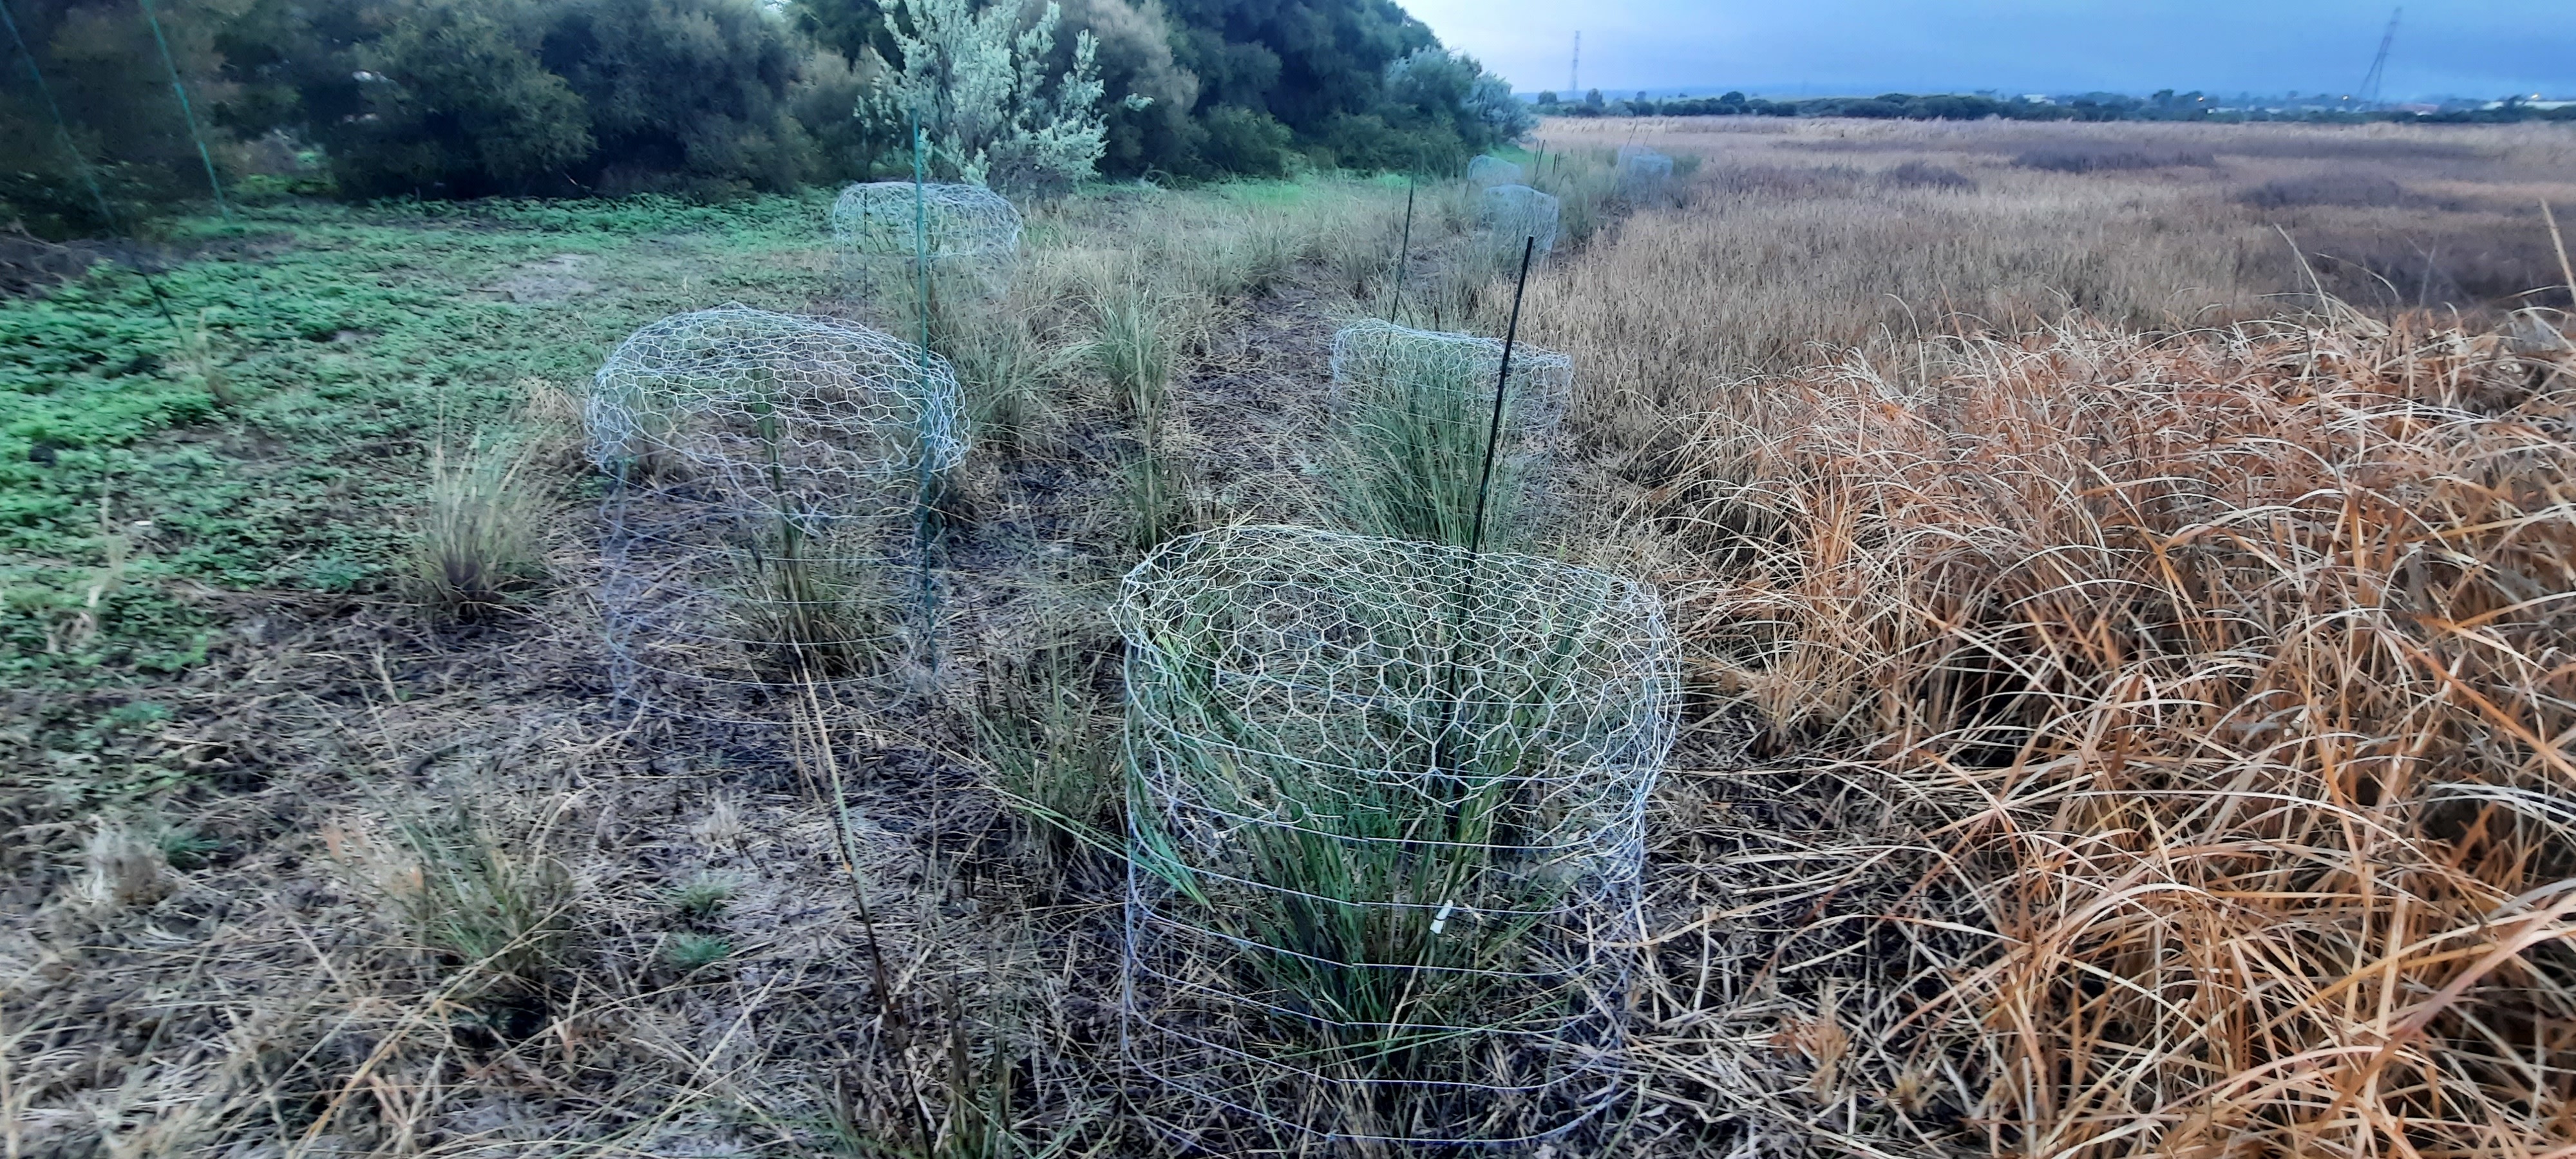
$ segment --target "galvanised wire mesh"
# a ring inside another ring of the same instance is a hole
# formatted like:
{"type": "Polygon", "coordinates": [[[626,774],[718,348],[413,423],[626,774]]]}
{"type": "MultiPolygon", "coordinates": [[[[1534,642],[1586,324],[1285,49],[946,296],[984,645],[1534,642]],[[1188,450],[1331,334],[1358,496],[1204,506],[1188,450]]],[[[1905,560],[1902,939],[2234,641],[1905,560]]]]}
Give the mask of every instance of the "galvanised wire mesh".
{"type": "Polygon", "coordinates": [[[1474,335],[1423,330],[1372,318],[1344,327],[1333,338],[1331,395],[1335,457],[1329,464],[1336,491],[1355,528],[1399,537],[1466,545],[1474,534],[1488,435],[1496,436],[1487,523],[1496,542],[1507,542],[1528,530],[1526,500],[1534,490],[1571,396],[1574,365],[1567,355],[1519,343],[1511,348],[1510,381],[1500,383],[1504,342],[1474,335]],[[1503,389],[1502,426],[1492,426],[1497,385],[1503,389]]]}
{"type": "Polygon", "coordinates": [[[1478,226],[1480,236],[1491,250],[1518,255],[1526,238],[1535,238],[1538,253],[1550,253],[1558,233],[1560,212],[1558,198],[1525,185],[1508,184],[1489,187],[1480,194],[1478,204],[1478,226]]]}
{"type": "MultiPolygon", "coordinates": [[[[1412,328],[1382,319],[1364,319],[1337,330],[1332,343],[1330,402],[1336,413],[1367,405],[1406,405],[1421,390],[1432,389],[1471,394],[1488,403],[1500,373],[1504,342],[1477,335],[1412,328]]],[[[1575,378],[1571,356],[1519,342],[1513,346],[1507,397],[1505,440],[1539,444],[1551,438],[1568,407],[1575,378]]],[[[1490,416],[1479,415],[1479,437],[1490,416]]]]}
{"type": "Polygon", "coordinates": [[[1523,184],[1524,180],[1523,166],[1493,156],[1481,154],[1471,160],[1466,171],[1467,178],[1471,183],[1482,186],[1523,184]]]}
{"type": "MultiPolygon", "coordinates": [[[[1674,738],[1680,685],[1675,648],[1652,590],[1608,574],[1542,559],[1288,527],[1243,526],[1200,533],[1167,543],[1125,577],[1118,617],[1127,645],[1130,863],[1123,987],[1123,1052],[1140,1071],[1214,1109],[1236,1112],[1285,1135],[1396,1142],[1513,1142],[1557,1135],[1599,1111],[1618,1090],[1624,988],[1635,947],[1643,806],[1674,738]]],[[[1176,1117],[1159,1124],[1176,1135],[1193,1129],[1176,1117]]]]}
{"type": "Polygon", "coordinates": [[[851,183],[836,198],[829,219],[845,277],[863,291],[874,293],[909,292],[920,261],[926,260],[940,287],[965,286],[990,295],[1005,291],[1016,268],[1022,222],[1010,201],[980,185],[893,182],[851,183]]]}
{"type": "Polygon", "coordinates": [[[1621,191],[1631,194],[1649,191],[1669,181],[1674,174],[1674,162],[1670,157],[1644,146],[1626,145],[1618,150],[1616,167],[1621,191]]]}
{"type": "Polygon", "coordinates": [[[626,698],[677,715],[737,723],[771,723],[809,686],[833,692],[873,680],[922,594],[915,543],[922,488],[963,460],[966,446],[956,378],[946,361],[887,335],[845,321],[726,306],[660,319],[621,342],[597,373],[586,409],[590,456],[613,480],[604,505],[602,608],[617,686],[626,698]]]}

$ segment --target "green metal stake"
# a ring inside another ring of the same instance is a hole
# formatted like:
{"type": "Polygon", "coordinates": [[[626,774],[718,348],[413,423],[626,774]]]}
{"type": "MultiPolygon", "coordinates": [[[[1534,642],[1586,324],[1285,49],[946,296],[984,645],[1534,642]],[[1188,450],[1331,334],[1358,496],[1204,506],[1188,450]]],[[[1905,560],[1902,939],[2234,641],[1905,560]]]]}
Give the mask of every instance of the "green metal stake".
{"type": "Polygon", "coordinates": [[[930,411],[927,404],[932,380],[930,341],[930,280],[928,274],[924,141],[917,108],[912,113],[913,182],[915,187],[917,303],[920,361],[921,408],[917,422],[918,465],[916,484],[916,564],[924,614],[924,661],[935,672],[937,665],[935,593],[928,568],[933,534],[930,505],[931,483],[929,430],[930,411]]]}
{"type": "Polygon", "coordinates": [[[147,19],[169,76],[187,127],[200,155],[219,212],[228,226],[234,223],[208,148],[195,121],[192,107],[151,0],[137,0],[147,19]]]}
{"type": "MultiPolygon", "coordinates": [[[[30,47],[21,33],[7,4],[0,1],[0,22],[21,54],[32,81],[52,119],[62,146],[74,165],[110,232],[122,232],[117,216],[96,177],[95,172],[75,140],[30,47]]],[[[185,341],[165,296],[150,272],[137,265],[135,270],[144,282],[160,313],[177,339],[185,341]]]]}

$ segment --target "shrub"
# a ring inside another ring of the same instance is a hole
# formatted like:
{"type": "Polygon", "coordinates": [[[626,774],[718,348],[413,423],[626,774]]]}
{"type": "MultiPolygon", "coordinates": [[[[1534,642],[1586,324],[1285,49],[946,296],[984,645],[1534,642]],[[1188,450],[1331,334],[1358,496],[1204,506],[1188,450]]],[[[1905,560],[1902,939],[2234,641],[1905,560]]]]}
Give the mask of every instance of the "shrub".
{"type": "Polygon", "coordinates": [[[1206,136],[1201,152],[1209,164],[1218,170],[1258,177],[1278,177],[1286,174],[1295,139],[1289,128],[1267,112],[1232,106],[1216,106],[1206,112],[1204,122],[1206,136]]]}
{"type": "Polygon", "coordinates": [[[1035,21],[1021,29],[1019,5],[995,4],[978,11],[966,0],[896,0],[888,27],[900,57],[894,72],[858,112],[886,127],[910,125],[916,117],[932,150],[931,167],[939,175],[1025,194],[1054,195],[1093,175],[1106,146],[1106,128],[1099,107],[1105,91],[1096,64],[1097,40],[1087,29],[1076,33],[1070,68],[1051,77],[1045,63],[1054,52],[1061,8],[1051,1],[1035,21]]]}
{"type": "Polygon", "coordinates": [[[792,189],[804,175],[808,146],[790,104],[802,62],[785,26],[747,0],[554,0],[548,9],[539,60],[582,98],[596,148],[580,167],[581,182],[609,194],[663,189],[703,193],[792,189]]]}
{"type": "Polygon", "coordinates": [[[334,140],[334,167],[342,189],[353,196],[418,195],[464,197],[511,193],[570,192],[563,171],[590,156],[595,147],[582,99],[563,78],[544,69],[534,53],[539,34],[526,6],[510,0],[418,0],[396,15],[392,31],[359,55],[367,65],[361,93],[366,112],[334,140]]]}

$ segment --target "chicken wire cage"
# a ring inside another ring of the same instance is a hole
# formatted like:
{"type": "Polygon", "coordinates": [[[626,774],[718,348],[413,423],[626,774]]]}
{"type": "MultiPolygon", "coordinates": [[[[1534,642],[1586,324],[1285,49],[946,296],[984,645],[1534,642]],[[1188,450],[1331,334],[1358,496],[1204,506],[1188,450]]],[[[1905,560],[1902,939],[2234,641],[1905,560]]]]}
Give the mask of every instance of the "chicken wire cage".
{"type": "Polygon", "coordinates": [[[1339,329],[1332,344],[1330,407],[1335,432],[1331,477],[1355,527],[1438,542],[1467,543],[1490,532],[1498,544],[1520,538],[1534,529],[1542,513],[1528,501],[1545,492],[1543,475],[1573,388],[1573,360],[1564,354],[1519,343],[1511,348],[1509,381],[1502,381],[1504,342],[1475,335],[1423,330],[1371,318],[1339,329]],[[1500,426],[1494,424],[1497,387],[1502,390],[1500,426]],[[1490,477],[1484,473],[1489,441],[1493,441],[1490,477]],[[1490,497],[1490,515],[1480,522],[1479,511],[1490,497]]]}
{"type": "Polygon", "coordinates": [[[1559,230],[1560,206],[1558,198],[1525,185],[1508,184],[1489,187],[1478,196],[1478,231],[1490,249],[1516,254],[1520,252],[1526,239],[1534,239],[1536,253],[1551,253],[1559,230]]]}
{"type": "Polygon", "coordinates": [[[601,603],[614,680],[623,698],[670,714],[729,723],[774,723],[808,691],[833,696],[873,685],[927,597],[928,573],[920,542],[928,488],[963,460],[966,447],[955,374],[944,360],[876,331],[842,321],[726,306],[658,320],[622,341],[597,374],[585,414],[591,458],[612,480],[603,508],[601,603]]]}
{"type": "Polygon", "coordinates": [[[1480,154],[1471,160],[1466,171],[1467,180],[1478,186],[1515,185],[1524,183],[1524,172],[1521,165],[1492,156],[1480,154]]]}
{"type": "Polygon", "coordinates": [[[1617,153],[1616,170],[1621,190],[1631,195],[1652,190],[1670,181],[1674,173],[1674,162],[1671,157],[1644,146],[1621,146],[1617,153]]]}
{"type": "MultiPolygon", "coordinates": [[[[1488,406],[1501,373],[1505,343],[1479,335],[1418,329],[1379,319],[1366,319],[1338,329],[1332,342],[1330,404],[1337,414],[1368,406],[1407,406],[1426,390],[1469,396],[1488,406]]],[[[1519,342],[1511,347],[1510,379],[1503,383],[1506,406],[1506,440],[1535,445],[1550,440],[1566,411],[1575,379],[1571,356],[1519,342]]],[[[1478,414],[1480,431],[1488,416],[1478,414]]]]}
{"type": "Polygon", "coordinates": [[[1165,1133],[1190,1138],[1226,1111],[1285,1136],[1386,1143],[1517,1143],[1558,1135],[1597,1113],[1618,1091],[1645,801],[1674,739],[1680,687],[1676,650],[1651,589],[1608,574],[1541,559],[1298,528],[1245,526],[1184,536],[1158,549],[1125,578],[1117,617],[1127,644],[1130,867],[1122,993],[1124,1055],[1140,1072],[1186,1095],[1203,1117],[1157,1116],[1165,1133]]]}
{"type": "Polygon", "coordinates": [[[978,185],[891,181],[850,184],[836,198],[829,219],[845,282],[858,292],[876,295],[906,293],[914,287],[919,262],[925,261],[938,289],[996,296],[1006,290],[1016,266],[1022,225],[1019,213],[1007,199],[978,185]]]}

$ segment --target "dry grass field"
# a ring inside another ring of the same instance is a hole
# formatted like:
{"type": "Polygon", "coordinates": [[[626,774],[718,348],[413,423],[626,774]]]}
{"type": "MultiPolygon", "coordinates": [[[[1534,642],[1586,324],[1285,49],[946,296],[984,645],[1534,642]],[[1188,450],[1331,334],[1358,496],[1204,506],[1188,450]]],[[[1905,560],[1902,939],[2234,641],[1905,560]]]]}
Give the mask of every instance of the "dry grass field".
{"type": "MultiPolygon", "coordinates": [[[[1566,197],[1570,234],[1531,277],[1523,338],[1574,355],[1578,386],[1532,551],[1653,581],[1687,657],[1684,738],[1653,801],[1626,1087],[1616,1110],[1536,1155],[2536,1156],[2576,1150],[2576,369],[2567,273],[2538,207],[2576,217],[2576,134],[2546,127],[2442,130],[1724,121],[1550,122],[1536,182],[1566,197]],[[1672,186],[1618,192],[1608,150],[1637,142],[1696,160],[1672,186]]],[[[933,342],[958,364],[979,441],[952,488],[941,662],[888,704],[810,707],[767,731],[635,713],[609,687],[596,603],[598,486],[579,453],[578,375],[510,382],[479,449],[381,453],[411,550],[460,547],[527,582],[461,621],[434,583],[324,593],[188,588],[224,629],[182,674],[13,695],[0,790],[0,1155],[1112,1156],[1172,1153],[1174,1124],[1212,1154],[1338,1152],[1181,1102],[1120,1065],[1120,674],[1108,603],[1141,552],[1185,528],[1341,520],[1322,398],[1333,328],[1405,298],[1408,318],[1500,334],[1512,301],[1498,264],[1472,252],[1466,191],[1424,184],[1402,267],[1403,183],[1321,178],[1201,191],[1097,190],[1032,216],[1020,279],[998,304],[937,317],[933,342]]],[[[620,309],[696,299],[905,321],[833,294],[819,226],[810,245],[729,253],[701,240],[580,268],[620,309]]],[[[97,630],[99,594],[62,631],[97,630]]]]}

